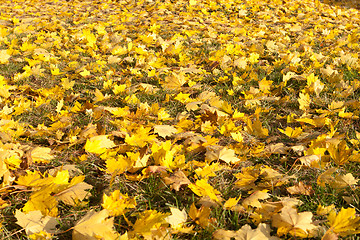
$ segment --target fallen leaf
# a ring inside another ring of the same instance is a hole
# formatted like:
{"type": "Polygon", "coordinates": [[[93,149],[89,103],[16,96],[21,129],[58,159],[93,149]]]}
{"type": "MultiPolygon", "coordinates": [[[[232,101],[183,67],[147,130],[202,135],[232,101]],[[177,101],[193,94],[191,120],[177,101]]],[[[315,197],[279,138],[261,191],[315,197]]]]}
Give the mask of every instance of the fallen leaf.
{"type": "Polygon", "coordinates": [[[317,228],[313,223],[312,218],[313,214],[311,212],[307,212],[297,213],[297,211],[294,207],[286,206],[281,210],[281,213],[277,214],[272,217],[272,225],[278,228],[277,232],[279,236],[281,236],[289,233],[291,235],[297,237],[306,238],[313,237],[317,228]]]}
{"type": "Polygon", "coordinates": [[[90,210],[79,222],[77,222],[73,228],[72,237],[73,240],[97,240],[101,239],[108,240],[114,240],[118,239],[119,235],[114,229],[113,225],[114,218],[109,216],[108,210],[103,210],[99,212],[95,212],[94,210],[90,210]]]}
{"type": "Polygon", "coordinates": [[[208,227],[211,223],[212,222],[209,218],[211,211],[209,207],[205,207],[203,206],[199,208],[201,209],[197,209],[194,203],[193,203],[190,208],[189,213],[190,218],[197,224],[204,228],[208,227]]]}
{"type": "Polygon", "coordinates": [[[294,195],[295,194],[304,195],[308,195],[308,196],[313,194],[314,192],[311,186],[312,185],[305,185],[301,180],[299,183],[291,187],[288,187],[287,190],[290,194],[294,195]]]}
{"type": "Polygon", "coordinates": [[[329,223],[328,223],[330,226],[332,231],[339,234],[344,237],[345,236],[353,234],[357,234],[360,233],[360,217],[356,216],[356,212],[355,208],[341,208],[340,212],[337,215],[335,211],[331,211],[328,217],[329,223]]]}
{"type": "Polygon", "coordinates": [[[187,185],[191,184],[191,182],[181,170],[179,170],[177,171],[169,177],[165,177],[164,180],[166,184],[171,185],[171,188],[175,190],[175,191],[179,191],[181,186],[183,185],[187,185]]]}
{"type": "Polygon", "coordinates": [[[177,129],[175,127],[168,125],[155,125],[154,128],[154,133],[158,134],[161,137],[165,138],[171,136],[173,136],[176,132],[177,134],[177,129]]]}
{"type": "Polygon", "coordinates": [[[261,208],[261,202],[260,204],[259,200],[264,200],[270,198],[269,193],[268,195],[267,190],[262,190],[264,191],[257,191],[255,192],[245,199],[244,200],[242,204],[245,208],[248,208],[249,206],[259,208],[261,208]]]}
{"type": "Polygon", "coordinates": [[[27,235],[29,235],[43,231],[47,232],[48,233],[55,233],[56,226],[58,222],[55,217],[46,216],[42,215],[41,211],[33,211],[26,213],[24,213],[17,209],[15,212],[15,216],[17,220],[17,224],[21,226],[25,231],[27,235]]]}
{"type": "Polygon", "coordinates": [[[55,157],[50,153],[51,151],[51,149],[46,147],[35,147],[30,153],[30,155],[32,162],[37,163],[37,162],[42,163],[48,163],[55,157]]]}
{"type": "Polygon", "coordinates": [[[100,135],[92,137],[91,138],[87,140],[85,145],[84,147],[87,152],[93,153],[100,154],[104,153],[107,149],[112,148],[116,146],[112,140],[108,139],[108,135],[100,135]]]}
{"type": "Polygon", "coordinates": [[[88,195],[89,197],[89,192],[85,191],[92,189],[92,186],[84,182],[80,182],[75,185],[60,192],[55,195],[58,200],[60,200],[66,204],[73,206],[76,206],[79,202],[80,201],[84,200],[88,195]]]}
{"type": "Polygon", "coordinates": [[[277,240],[280,238],[272,236],[270,234],[271,229],[269,225],[262,223],[260,223],[256,229],[253,229],[247,224],[243,226],[238,230],[236,231],[232,231],[220,229],[215,231],[213,234],[214,239],[235,240],[261,240],[265,239],[272,240],[277,240]]]}

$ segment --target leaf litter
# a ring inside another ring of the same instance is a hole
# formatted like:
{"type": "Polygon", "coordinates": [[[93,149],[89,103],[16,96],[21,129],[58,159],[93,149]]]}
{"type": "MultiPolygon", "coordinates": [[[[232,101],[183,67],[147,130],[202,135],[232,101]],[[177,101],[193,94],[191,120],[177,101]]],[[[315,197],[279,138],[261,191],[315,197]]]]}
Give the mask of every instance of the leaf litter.
{"type": "Polygon", "coordinates": [[[27,237],[31,239],[156,239],[187,238],[199,234],[202,238],[229,239],[261,239],[298,238],[335,239],[360,233],[358,170],[360,137],[359,114],[359,10],[348,5],[305,0],[277,1],[207,1],[203,0],[177,1],[29,1],[17,0],[0,3],[0,157],[2,238],[7,239],[27,237]],[[146,197],[158,194],[164,202],[157,205],[146,197]]]}

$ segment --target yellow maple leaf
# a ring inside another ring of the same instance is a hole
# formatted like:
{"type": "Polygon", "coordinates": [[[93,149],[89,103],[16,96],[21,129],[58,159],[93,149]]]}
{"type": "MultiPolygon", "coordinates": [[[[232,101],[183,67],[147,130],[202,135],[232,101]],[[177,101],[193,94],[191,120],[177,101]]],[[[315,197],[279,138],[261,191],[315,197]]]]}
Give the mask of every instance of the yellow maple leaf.
{"type": "Polygon", "coordinates": [[[109,195],[111,196],[104,194],[103,199],[102,207],[103,207],[108,210],[111,216],[117,216],[122,215],[127,212],[127,209],[136,207],[136,202],[134,198],[129,198],[127,194],[123,194],[118,190],[116,190],[109,195]]]}
{"type": "Polygon", "coordinates": [[[106,171],[111,174],[115,174],[116,175],[121,174],[131,167],[133,163],[130,158],[125,157],[121,155],[119,156],[116,157],[118,158],[110,157],[106,158],[106,171]]]}
{"type": "Polygon", "coordinates": [[[72,90],[74,85],[75,85],[75,81],[69,81],[69,79],[67,78],[62,78],[61,80],[62,84],[61,84],[63,89],[66,90],[70,89],[71,90],[72,90]]]}
{"type": "Polygon", "coordinates": [[[252,122],[249,118],[247,121],[247,126],[245,128],[246,131],[250,134],[260,138],[264,138],[264,137],[268,136],[268,129],[262,127],[262,123],[257,119],[252,122]]]}
{"type": "Polygon", "coordinates": [[[165,221],[169,223],[171,226],[171,228],[180,232],[189,232],[192,228],[186,228],[185,225],[186,222],[188,217],[186,212],[184,208],[181,212],[178,208],[172,207],[170,207],[171,215],[165,218],[165,221]],[[185,231],[184,230],[185,228],[185,231]]]}
{"type": "Polygon", "coordinates": [[[73,227],[72,238],[74,240],[97,240],[99,239],[114,240],[118,239],[119,235],[113,228],[113,224],[114,218],[109,216],[109,212],[105,209],[99,212],[91,210],[73,227]]]}
{"type": "Polygon", "coordinates": [[[254,64],[258,62],[259,60],[260,55],[257,53],[250,53],[250,55],[248,59],[248,61],[252,64],[254,64]]]}
{"type": "Polygon", "coordinates": [[[201,179],[207,179],[211,177],[217,176],[216,173],[216,172],[222,170],[224,167],[219,163],[221,162],[214,162],[210,164],[212,165],[205,164],[207,165],[200,167],[196,169],[195,170],[196,175],[201,179]]]}
{"type": "MultiPolygon", "coordinates": [[[[146,167],[147,166],[150,155],[146,154],[141,156],[140,152],[132,153],[134,152],[127,152],[128,159],[130,160],[131,164],[131,168],[127,170],[130,172],[135,172],[146,167]]],[[[126,161],[128,161],[127,159],[126,161]]]]}
{"type": "Polygon", "coordinates": [[[217,128],[217,126],[212,124],[211,121],[204,121],[206,122],[202,122],[201,127],[201,132],[209,134],[213,134],[214,132],[217,128]]]}
{"type": "Polygon", "coordinates": [[[299,104],[299,109],[302,110],[307,111],[309,109],[311,101],[311,99],[309,95],[309,94],[300,93],[299,96],[298,100],[299,104]]]}
{"type": "Polygon", "coordinates": [[[201,197],[203,196],[207,196],[211,199],[218,202],[221,200],[215,195],[220,194],[220,192],[212,187],[207,181],[207,179],[196,180],[195,184],[189,184],[188,187],[197,195],[201,197]]]}
{"type": "Polygon", "coordinates": [[[151,131],[151,127],[145,127],[145,128],[141,125],[136,131],[136,132],[131,134],[131,136],[127,135],[125,138],[125,142],[130,145],[135,146],[137,146],[141,148],[147,145],[148,143],[153,141],[156,137],[155,135],[152,135],[148,133],[151,131]]]}
{"type": "Polygon", "coordinates": [[[356,216],[356,212],[355,208],[342,208],[338,214],[337,215],[335,211],[331,211],[328,217],[329,222],[327,223],[331,226],[330,230],[341,235],[343,237],[348,235],[360,233],[360,217],[356,216]]]}
{"type": "Polygon", "coordinates": [[[89,71],[86,69],[83,70],[83,71],[79,73],[82,77],[86,77],[90,75],[90,71],[89,71]]]}
{"type": "Polygon", "coordinates": [[[233,149],[230,149],[226,147],[223,147],[215,145],[211,145],[206,148],[206,153],[205,158],[208,162],[220,160],[224,161],[229,164],[235,164],[241,161],[240,159],[236,157],[235,152],[233,149]]]}
{"type": "Polygon", "coordinates": [[[18,221],[16,223],[22,227],[25,231],[27,235],[31,235],[35,233],[39,233],[42,231],[44,231],[48,233],[55,233],[56,226],[59,222],[53,217],[48,216],[44,216],[41,212],[42,211],[31,211],[27,213],[24,213],[17,209],[15,212],[15,217],[18,221]]]}
{"type": "Polygon", "coordinates": [[[241,132],[231,132],[230,134],[232,138],[236,141],[240,143],[244,142],[242,141],[244,140],[242,135],[241,132]]]}
{"type": "Polygon", "coordinates": [[[61,75],[65,73],[64,72],[60,72],[59,68],[55,67],[51,69],[51,74],[55,76],[61,75]]]}
{"type": "Polygon", "coordinates": [[[50,154],[51,150],[50,148],[44,147],[35,147],[30,153],[31,158],[33,162],[48,163],[54,158],[54,156],[50,154]]]}
{"type": "Polygon", "coordinates": [[[342,140],[340,143],[336,144],[330,143],[328,148],[327,149],[331,157],[337,165],[342,165],[349,161],[349,159],[353,151],[348,146],[347,148],[347,144],[345,140],[342,140]]]}
{"type": "Polygon", "coordinates": [[[241,173],[237,173],[235,176],[237,179],[236,183],[235,181],[235,186],[239,187],[240,189],[247,190],[255,187],[255,186],[254,182],[257,180],[259,175],[260,175],[260,171],[258,169],[253,166],[248,166],[250,167],[243,168],[241,173]]]}
{"type": "Polygon", "coordinates": [[[169,214],[165,214],[160,212],[158,212],[155,210],[147,210],[145,211],[140,213],[139,216],[135,222],[133,226],[133,230],[132,234],[139,234],[144,236],[151,236],[152,232],[152,230],[159,228],[162,224],[166,223],[165,218],[169,216],[169,214]]]}
{"type": "Polygon", "coordinates": [[[189,4],[190,6],[194,6],[197,5],[197,1],[195,0],[189,0],[189,4]]]}
{"type": "Polygon", "coordinates": [[[121,58],[115,57],[117,56],[110,55],[108,58],[108,63],[111,64],[115,64],[121,62],[121,58]]]}
{"type": "Polygon", "coordinates": [[[164,138],[169,137],[167,136],[171,136],[177,132],[177,130],[174,126],[166,125],[155,125],[154,128],[154,133],[155,133],[164,138]]]}
{"type": "Polygon", "coordinates": [[[230,198],[224,203],[223,208],[226,209],[230,209],[230,210],[235,206],[237,205],[241,197],[241,195],[237,198],[230,198]]]}
{"type": "Polygon", "coordinates": [[[204,228],[209,227],[212,221],[209,218],[211,211],[212,210],[208,207],[203,206],[199,209],[197,209],[194,203],[193,203],[190,208],[189,213],[189,217],[197,224],[204,228]]]}
{"type": "Polygon", "coordinates": [[[90,29],[86,29],[84,28],[82,32],[82,35],[86,40],[87,41],[86,45],[92,48],[96,49],[96,40],[97,42],[96,36],[92,33],[90,29]]]}
{"type": "Polygon", "coordinates": [[[187,82],[187,79],[184,73],[182,72],[178,73],[172,72],[172,74],[166,77],[165,76],[165,81],[163,84],[164,87],[171,90],[180,90],[183,85],[187,82]]]}
{"type": "Polygon", "coordinates": [[[69,178],[70,177],[69,172],[68,170],[58,170],[56,173],[55,177],[51,179],[53,183],[60,185],[68,184],[69,178]]]}
{"type": "Polygon", "coordinates": [[[301,180],[299,183],[291,187],[288,187],[287,190],[290,194],[294,195],[295,194],[308,195],[312,195],[314,192],[311,186],[312,185],[305,185],[301,180]]]}
{"type": "Polygon", "coordinates": [[[351,173],[346,173],[348,174],[343,175],[339,173],[336,173],[337,168],[330,168],[319,176],[317,180],[317,184],[320,186],[325,187],[327,183],[330,187],[331,187],[335,189],[341,189],[349,186],[352,187],[356,185],[357,185],[358,179],[355,179],[351,173]]]}
{"type": "Polygon", "coordinates": [[[242,204],[245,208],[249,208],[249,206],[259,208],[261,207],[261,204],[259,200],[263,200],[269,198],[270,196],[267,192],[269,191],[267,190],[263,190],[261,191],[257,191],[255,192],[245,199],[244,200],[242,204]]]}
{"type": "Polygon", "coordinates": [[[76,206],[79,202],[80,201],[84,200],[88,195],[89,197],[89,192],[85,191],[92,189],[92,186],[84,182],[80,182],[76,183],[76,178],[82,179],[85,177],[81,176],[77,176],[79,177],[74,177],[71,182],[69,187],[68,187],[64,190],[56,194],[55,197],[59,200],[60,200],[66,204],[73,206],[76,206]]]}
{"type": "Polygon", "coordinates": [[[10,53],[9,55],[7,50],[0,50],[0,64],[4,64],[8,63],[8,61],[11,56],[10,53]]]}
{"type": "Polygon", "coordinates": [[[321,205],[318,205],[316,213],[319,215],[326,215],[335,210],[335,206],[336,205],[332,204],[328,206],[324,206],[320,204],[321,205]]]}
{"type": "Polygon", "coordinates": [[[303,131],[301,127],[297,127],[294,129],[290,127],[288,127],[284,130],[280,129],[277,129],[282,133],[291,138],[297,138],[303,131]]]}
{"type": "Polygon", "coordinates": [[[26,175],[19,176],[19,177],[16,182],[19,185],[30,187],[37,186],[41,186],[44,184],[46,184],[41,181],[42,174],[38,171],[31,171],[27,170],[26,173],[26,175]]]}
{"type": "Polygon", "coordinates": [[[115,95],[117,95],[125,91],[127,86],[126,84],[122,84],[118,85],[116,84],[114,85],[112,90],[115,95]]]}
{"type": "Polygon", "coordinates": [[[262,223],[260,223],[256,229],[253,229],[247,224],[241,227],[239,230],[235,231],[226,230],[220,229],[215,231],[213,234],[214,239],[229,240],[233,239],[236,240],[276,240],[280,239],[276,237],[272,237],[270,234],[271,229],[269,225],[262,223]]]}
{"type": "Polygon", "coordinates": [[[45,216],[51,216],[56,217],[58,214],[58,210],[57,205],[58,203],[55,197],[50,195],[51,193],[52,188],[46,188],[42,190],[35,192],[31,195],[29,200],[27,201],[22,209],[23,212],[28,213],[32,211],[36,211],[39,210],[45,216]]]}
{"type": "Polygon", "coordinates": [[[261,92],[262,90],[262,92],[267,94],[271,92],[269,91],[271,88],[273,81],[267,80],[266,81],[266,77],[264,78],[260,81],[259,82],[259,88],[261,92]]]}
{"type": "Polygon", "coordinates": [[[313,214],[311,212],[307,212],[297,213],[296,209],[290,206],[286,206],[282,208],[280,213],[273,215],[272,220],[272,225],[278,228],[277,233],[280,236],[290,233],[289,234],[296,237],[307,238],[315,236],[316,231],[317,227],[313,223],[312,218],[313,214]]]}
{"type": "Polygon", "coordinates": [[[94,102],[99,102],[104,100],[105,98],[105,97],[100,90],[96,88],[94,92],[95,98],[94,97],[94,102]]]}
{"type": "Polygon", "coordinates": [[[64,104],[64,100],[62,98],[58,103],[56,108],[56,112],[59,113],[60,113],[62,108],[64,104]]]}
{"type": "Polygon", "coordinates": [[[92,137],[89,140],[88,138],[84,147],[87,152],[98,154],[102,154],[102,153],[106,152],[107,149],[112,148],[116,146],[112,140],[108,139],[108,135],[100,135],[92,137]]]}
{"type": "Polygon", "coordinates": [[[229,164],[235,164],[241,161],[240,159],[236,157],[235,152],[233,149],[230,149],[225,147],[221,149],[219,153],[219,159],[224,161],[229,164]]]}

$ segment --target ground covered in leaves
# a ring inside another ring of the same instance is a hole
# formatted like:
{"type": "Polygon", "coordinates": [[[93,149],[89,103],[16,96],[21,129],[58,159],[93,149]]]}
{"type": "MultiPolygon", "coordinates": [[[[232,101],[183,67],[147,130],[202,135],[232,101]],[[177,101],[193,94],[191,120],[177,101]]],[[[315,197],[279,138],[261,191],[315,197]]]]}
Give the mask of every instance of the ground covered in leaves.
{"type": "Polygon", "coordinates": [[[360,127],[359,120],[360,107],[359,10],[350,6],[307,0],[246,0],[106,1],[8,1],[2,0],[0,6],[0,115],[1,239],[230,239],[296,239],[301,238],[324,239],[351,238],[360,233],[359,198],[360,127]]]}

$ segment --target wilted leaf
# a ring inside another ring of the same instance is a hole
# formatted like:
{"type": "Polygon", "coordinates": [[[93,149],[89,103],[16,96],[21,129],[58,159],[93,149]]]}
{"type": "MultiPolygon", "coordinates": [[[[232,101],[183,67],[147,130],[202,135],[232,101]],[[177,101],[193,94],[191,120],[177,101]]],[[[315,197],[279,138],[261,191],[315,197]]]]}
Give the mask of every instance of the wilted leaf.
{"type": "Polygon", "coordinates": [[[287,188],[287,190],[290,194],[295,195],[293,194],[306,195],[310,195],[314,193],[313,189],[312,189],[311,185],[305,185],[301,180],[299,183],[294,186],[290,187],[287,188]]]}
{"type": "Polygon", "coordinates": [[[169,177],[165,177],[164,179],[166,184],[170,184],[173,189],[177,191],[179,191],[181,186],[183,185],[187,185],[191,184],[191,182],[181,170],[179,170],[174,173],[174,174],[169,177]]]}

